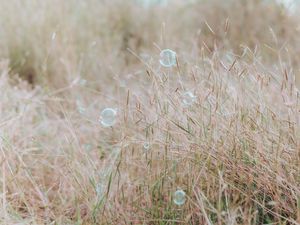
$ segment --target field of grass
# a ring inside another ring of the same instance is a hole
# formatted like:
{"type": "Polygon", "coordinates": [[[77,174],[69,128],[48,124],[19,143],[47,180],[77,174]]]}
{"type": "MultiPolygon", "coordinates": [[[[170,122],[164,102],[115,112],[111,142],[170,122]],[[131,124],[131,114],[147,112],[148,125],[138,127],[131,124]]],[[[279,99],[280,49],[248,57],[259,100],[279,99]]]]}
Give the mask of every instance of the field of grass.
{"type": "Polygon", "coordinates": [[[271,0],[175,0],[160,4],[142,5],[141,1],[129,0],[27,0],[0,0],[0,224],[102,225],[164,225],[187,224],[191,225],[278,224],[300,224],[300,19],[296,7],[291,11],[271,0]],[[169,49],[176,53],[174,64],[165,68],[161,63],[163,49],[169,49]],[[112,126],[106,126],[101,113],[106,107],[115,110],[116,116],[112,126]],[[185,194],[183,201],[178,204],[178,191],[185,194]]]}

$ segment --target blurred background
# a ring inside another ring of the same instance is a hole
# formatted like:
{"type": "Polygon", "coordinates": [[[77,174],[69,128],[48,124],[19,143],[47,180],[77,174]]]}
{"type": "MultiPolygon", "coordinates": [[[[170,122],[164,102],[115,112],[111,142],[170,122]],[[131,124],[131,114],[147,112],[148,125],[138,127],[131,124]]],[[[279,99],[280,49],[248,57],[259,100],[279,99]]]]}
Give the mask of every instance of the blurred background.
{"type": "Polygon", "coordinates": [[[247,1],[231,0],[224,1],[218,0],[192,0],[188,1],[174,0],[130,0],[126,1],[90,0],[85,1],[71,0],[62,2],[57,0],[45,1],[32,0],[28,1],[14,0],[10,1],[2,1],[0,5],[0,58],[9,60],[9,65],[13,72],[33,84],[40,84],[44,87],[61,87],[79,76],[92,81],[100,80],[109,82],[114,74],[126,73],[136,67],[139,61],[130,51],[138,55],[150,56],[159,52],[158,48],[172,48],[179,51],[196,54],[204,47],[209,51],[216,48],[223,52],[230,51],[240,56],[247,46],[266,62],[272,64],[277,56],[275,52],[279,50],[285,62],[293,66],[294,73],[298,74],[299,50],[299,20],[297,12],[298,1],[294,0],[251,0],[247,1]]]}

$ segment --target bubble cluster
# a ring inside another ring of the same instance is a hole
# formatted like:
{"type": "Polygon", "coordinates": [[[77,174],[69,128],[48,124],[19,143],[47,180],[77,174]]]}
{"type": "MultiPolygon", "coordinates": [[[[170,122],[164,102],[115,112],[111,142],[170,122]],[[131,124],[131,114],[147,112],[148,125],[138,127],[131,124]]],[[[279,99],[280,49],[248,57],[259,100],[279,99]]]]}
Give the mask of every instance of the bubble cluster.
{"type": "Polygon", "coordinates": [[[113,126],[116,122],[117,112],[117,110],[112,108],[106,108],[101,112],[100,119],[100,123],[105,127],[109,127],[113,126]]]}
{"type": "Polygon", "coordinates": [[[188,92],[183,93],[182,98],[182,100],[184,107],[188,107],[192,105],[196,102],[196,96],[190,91],[186,91],[188,92]]]}
{"type": "Polygon", "coordinates": [[[178,191],[174,192],[173,200],[174,204],[178,205],[179,206],[183,205],[186,201],[186,193],[182,190],[176,190],[178,191]]]}
{"type": "Polygon", "coordinates": [[[165,49],[161,51],[160,55],[160,59],[159,61],[162,66],[165,67],[169,68],[174,66],[175,64],[176,66],[176,52],[173,51],[169,49],[165,49]]]}

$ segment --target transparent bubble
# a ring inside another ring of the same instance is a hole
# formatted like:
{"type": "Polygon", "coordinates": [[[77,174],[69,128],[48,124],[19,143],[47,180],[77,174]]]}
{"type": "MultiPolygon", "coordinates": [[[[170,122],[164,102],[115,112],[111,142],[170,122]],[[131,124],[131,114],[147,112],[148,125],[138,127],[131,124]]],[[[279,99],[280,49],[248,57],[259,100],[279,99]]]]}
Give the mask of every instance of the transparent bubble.
{"type": "Polygon", "coordinates": [[[149,142],[145,142],[143,145],[144,150],[146,151],[150,150],[151,146],[149,142]]]}
{"type": "Polygon", "coordinates": [[[116,122],[117,110],[110,108],[106,108],[101,112],[100,119],[100,123],[105,127],[109,127],[113,126],[116,122]]]}
{"type": "Polygon", "coordinates": [[[84,114],[86,110],[86,109],[82,103],[82,101],[78,99],[77,98],[76,103],[77,110],[80,114],[84,114]]]}
{"type": "Polygon", "coordinates": [[[183,92],[182,99],[183,105],[186,107],[193,105],[196,101],[196,97],[192,92],[188,91],[184,93],[183,92]]]}
{"type": "Polygon", "coordinates": [[[169,49],[164,49],[166,50],[162,50],[160,54],[160,59],[159,61],[162,66],[167,67],[171,67],[175,65],[176,65],[176,52],[173,51],[169,49]]]}
{"type": "Polygon", "coordinates": [[[79,82],[80,87],[81,86],[85,86],[87,84],[87,80],[84,79],[80,79],[79,82]]]}
{"type": "Polygon", "coordinates": [[[80,114],[84,114],[86,110],[84,107],[78,107],[77,109],[80,114]]]}
{"type": "Polygon", "coordinates": [[[145,53],[141,53],[140,56],[140,57],[143,61],[148,62],[151,60],[151,56],[149,54],[145,53]]]}
{"type": "Polygon", "coordinates": [[[186,195],[184,191],[182,190],[177,190],[174,194],[174,198],[173,200],[174,204],[178,205],[179,206],[183,205],[185,203],[186,199],[186,195]]]}
{"type": "Polygon", "coordinates": [[[89,151],[93,150],[92,149],[92,145],[87,143],[83,145],[84,150],[89,151]]]}
{"type": "Polygon", "coordinates": [[[105,189],[103,185],[99,183],[96,185],[96,193],[98,197],[102,197],[105,191],[105,189]]]}
{"type": "Polygon", "coordinates": [[[167,5],[168,1],[169,0],[136,0],[138,4],[139,4],[145,8],[148,8],[153,6],[158,5],[164,6],[167,5]]]}

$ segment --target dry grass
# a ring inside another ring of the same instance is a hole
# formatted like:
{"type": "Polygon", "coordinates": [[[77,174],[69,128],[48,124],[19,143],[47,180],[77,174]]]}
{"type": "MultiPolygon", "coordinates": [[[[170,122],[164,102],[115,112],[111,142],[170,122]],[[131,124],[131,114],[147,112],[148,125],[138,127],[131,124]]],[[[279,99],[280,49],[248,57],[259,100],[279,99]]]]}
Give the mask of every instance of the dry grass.
{"type": "Polygon", "coordinates": [[[143,8],[128,1],[115,0],[61,1],[14,0],[8,1],[0,0],[0,53],[1,57],[0,74],[0,162],[1,169],[0,180],[0,224],[226,224],[300,224],[300,94],[296,84],[299,77],[299,24],[297,15],[289,13],[278,5],[255,0],[240,1],[234,0],[226,1],[216,0],[185,4],[175,1],[166,8],[162,7],[143,8]],[[103,128],[98,121],[101,110],[106,107],[118,108],[118,122],[111,128],[103,128]],[[162,68],[158,62],[160,50],[169,47],[177,52],[177,65],[170,69],[162,68]],[[181,208],[173,204],[172,197],[176,189],[183,189],[187,195],[187,202],[181,208]],[[197,98],[195,104],[187,108],[182,105],[182,94],[190,89],[197,98]],[[142,146],[149,141],[151,150],[145,151],[142,146]]]}

